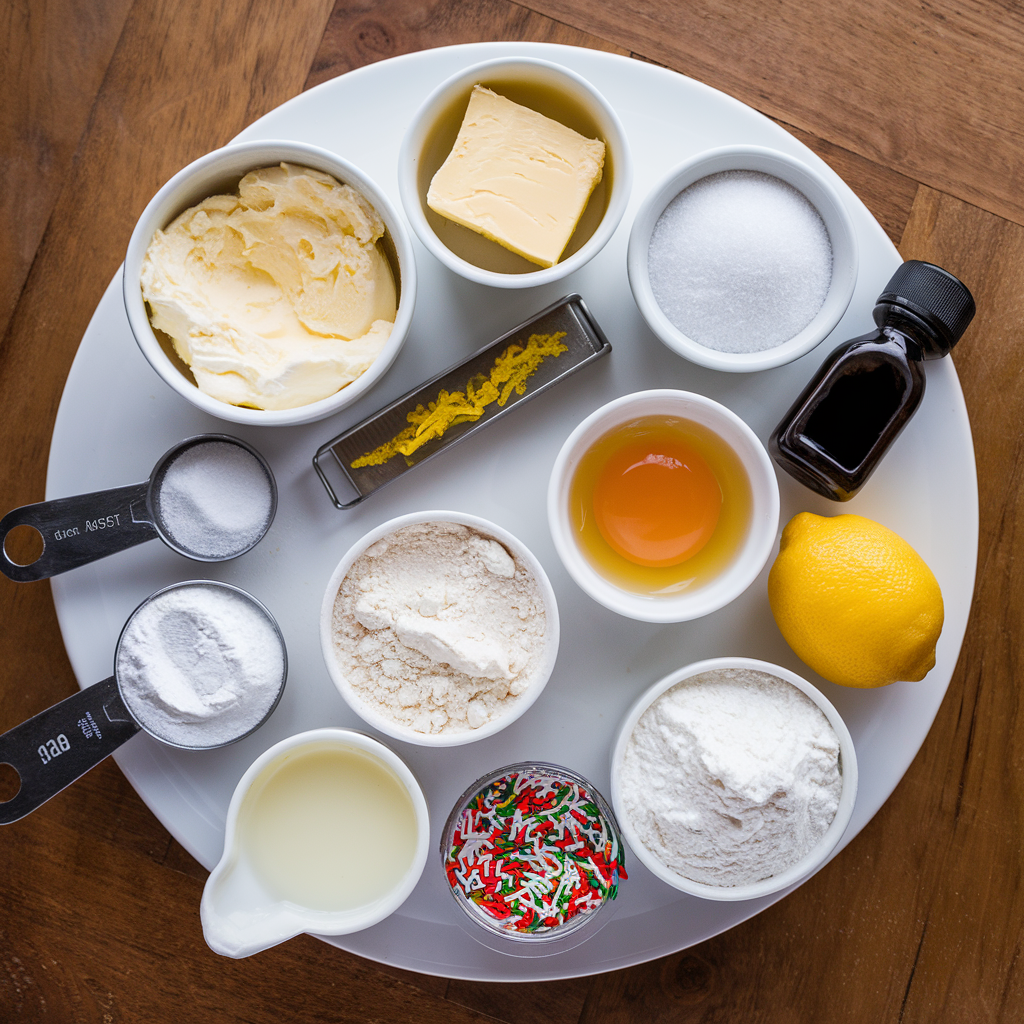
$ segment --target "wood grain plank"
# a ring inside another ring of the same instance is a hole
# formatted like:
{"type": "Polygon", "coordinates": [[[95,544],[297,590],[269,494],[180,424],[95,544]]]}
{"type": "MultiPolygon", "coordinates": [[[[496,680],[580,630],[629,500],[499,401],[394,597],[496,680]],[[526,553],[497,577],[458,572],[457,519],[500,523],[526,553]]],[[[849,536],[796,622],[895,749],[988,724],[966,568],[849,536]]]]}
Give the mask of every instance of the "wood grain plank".
{"type": "Polygon", "coordinates": [[[197,911],[203,883],[166,870],[147,858],[122,850],[112,857],[108,844],[81,831],[81,817],[56,814],[37,819],[13,842],[0,843],[0,877],[4,878],[5,906],[0,932],[0,1020],[68,1024],[131,1024],[162,1021],[214,1022],[243,1021],[253,1024],[324,1024],[364,1024],[368,1021],[417,1021],[426,1024],[477,1024],[494,1018],[440,999],[420,987],[381,973],[372,964],[305,935],[253,958],[235,961],[212,954],[203,940],[197,911]],[[58,890],[51,882],[62,877],[66,885],[58,890]]]}
{"type": "Polygon", "coordinates": [[[581,28],[575,28],[534,12],[527,7],[501,0],[404,0],[337,0],[306,85],[306,89],[357,67],[391,57],[436,46],[502,40],[548,42],[587,47],[624,54],[628,51],[581,28]]]}
{"type": "Polygon", "coordinates": [[[58,195],[133,0],[109,0],[100,4],[79,0],[5,0],[0,8],[0,125],[0,152],[3,162],[3,187],[0,191],[0,237],[5,249],[0,264],[0,338],[5,332],[56,199],[58,195]]]}
{"type": "Polygon", "coordinates": [[[551,982],[516,984],[482,983],[454,980],[449,983],[446,998],[453,1003],[473,1008],[507,1024],[535,1024],[539,1021],[549,1024],[577,1024],[592,984],[590,977],[551,982]]]}
{"type": "Polygon", "coordinates": [[[853,5],[840,0],[782,0],[769,4],[708,0],[696,5],[664,0],[530,0],[532,9],[610,40],[733,95],[761,111],[881,165],[1019,223],[1024,223],[1024,163],[1020,158],[1024,136],[1024,14],[1019,5],[995,0],[936,0],[912,5],[893,0],[867,0],[853,5]]]}
{"type": "Polygon", "coordinates": [[[1024,409],[1024,352],[1019,345],[1024,314],[1024,229],[936,191],[922,187],[900,246],[904,257],[930,260],[950,269],[970,286],[979,308],[975,321],[953,353],[971,418],[979,476],[980,531],[978,577],[962,663],[964,688],[943,706],[944,716],[921,753],[935,789],[917,794],[918,801],[940,808],[945,827],[920,885],[930,893],[926,923],[901,1016],[906,1023],[939,1019],[1018,1020],[1024,1003],[1024,976],[1020,962],[1024,896],[1020,837],[1024,832],[1024,722],[1018,685],[1022,664],[1019,638],[1024,634],[1024,612],[1020,595],[1020,574],[1024,561],[1024,530],[1020,529],[1024,475],[1024,440],[1020,426],[1024,409]]]}

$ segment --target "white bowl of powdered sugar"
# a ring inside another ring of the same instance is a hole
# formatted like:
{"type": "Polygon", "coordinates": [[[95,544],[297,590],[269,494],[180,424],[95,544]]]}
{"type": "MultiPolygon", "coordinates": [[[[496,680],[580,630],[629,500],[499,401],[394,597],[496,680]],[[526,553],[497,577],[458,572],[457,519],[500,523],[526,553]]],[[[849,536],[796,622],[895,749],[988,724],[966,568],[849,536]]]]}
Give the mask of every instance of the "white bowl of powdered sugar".
{"type": "Polygon", "coordinates": [[[321,612],[321,645],[328,672],[345,701],[368,724],[391,737],[426,746],[459,746],[493,735],[521,716],[537,700],[554,667],[560,633],[555,595],[540,562],[519,540],[493,523],[467,514],[448,511],[427,511],[395,518],[368,533],[348,551],[329,580],[321,612]]]}
{"type": "Polygon", "coordinates": [[[733,901],[764,897],[800,882],[823,865],[836,848],[851,819],[857,792],[857,759],[850,732],[832,704],[811,684],[786,668],[746,658],[719,658],[696,663],[670,674],[645,692],[626,716],[612,756],[611,794],[621,831],[638,860],[663,881],[677,889],[707,899],[733,901]]]}

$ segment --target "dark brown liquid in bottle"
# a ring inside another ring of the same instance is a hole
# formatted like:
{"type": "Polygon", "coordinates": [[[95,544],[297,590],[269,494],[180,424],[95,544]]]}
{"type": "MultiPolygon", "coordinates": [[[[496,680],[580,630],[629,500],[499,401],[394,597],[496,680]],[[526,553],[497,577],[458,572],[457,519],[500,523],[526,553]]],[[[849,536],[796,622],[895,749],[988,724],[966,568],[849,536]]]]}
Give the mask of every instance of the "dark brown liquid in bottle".
{"type": "Polygon", "coordinates": [[[845,374],[836,381],[811,414],[804,431],[804,436],[838,464],[849,470],[854,470],[862,463],[889,421],[895,416],[906,393],[905,381],[892,365],[884,363],[873,368],[845,374]]]}
{"type": "Polygon", "coordinates": [[[846,501],[862,487],[916,410],[923,396],[925,383],[922,360],[944,357],[959,339],[975,314],[974,300],[966,286],[947,271],[932,264],[910,260],[899,267],[878,299],[873,312],[877,330],[839,346],[825,361],[774,431],[768,444],[775,461],[792,476],[816,492],[834,500],[846,501]]]}
{"type": "Polygon", "coordinates": [[[843,345],[828,358],[771,437],[769,446],[775,460],[801,483],[834,500],[847,501],[863,484],[916,410],[924,393],[924,377],[915,340],[888,326],[843,345]]]}

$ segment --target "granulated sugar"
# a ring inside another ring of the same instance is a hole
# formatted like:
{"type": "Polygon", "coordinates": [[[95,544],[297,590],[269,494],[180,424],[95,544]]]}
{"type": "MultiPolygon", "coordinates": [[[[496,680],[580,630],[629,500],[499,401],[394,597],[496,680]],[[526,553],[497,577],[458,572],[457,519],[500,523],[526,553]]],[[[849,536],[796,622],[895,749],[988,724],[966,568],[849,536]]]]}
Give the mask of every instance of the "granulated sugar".
{"type": "Polygon", "coordinates": [[[838,737],[826,717],[813,701],[790,683],[763,672],[723,668],[682,681],[658,698],[639,719],[628,742],[619,777],[625,815],[645,847],[670,869],[688,879],[714,886],[733,886],[754,883],[790,868],[818,843],[835,817],[842,789],[838,737]]]}
{"type": "Polygon", "coordinates": [[[266,472],[255,456],[241,446],[228,442],[211,440],[192,445],[172,460],[164,471],[156,497],[156,511],[162,527],[175,543],[190,553],[203,558],[229,558],[242,552],[258,541],[267,528],[272,506],[272,487],[266,472]]]}
{"type": "Polygon", "coordinates": [[[117,648],[116,669],[119,687],[131,714],[154,735],[176,745],[190,747],[216,747],[245,735],[263,719],[277,698],[284,681],[285,663],[283,643],[268,616],[249,599],[225,587],[200,583],[173,588],[153,598],[131,617],[117,648]]]}
{"type": "Polygon", "coordinates": [[[533,572],[499,542],[459,523],[430,522],[405,526],[373,544],[352,565],[340,586],[333,612],[334,649],[338,665],[358,699],[377,714],[422,734],[469,731],[508,714],[535,680],[543,659],[547,624],[543,598],[533,572]]]}
{"type": "Polygon", "coordinates": [[[710,175],[689,186],[670,202],[654,227],[648,253],[648,271],[654,298],[671,323],[694,342],[719,351],[737,353],[762,351],[789,341],[811,322],[823,305],[832,277],[832,250],[828,233],[820,214],[802,193],[777,177],[758,172],[736,170],[710,175]]]}

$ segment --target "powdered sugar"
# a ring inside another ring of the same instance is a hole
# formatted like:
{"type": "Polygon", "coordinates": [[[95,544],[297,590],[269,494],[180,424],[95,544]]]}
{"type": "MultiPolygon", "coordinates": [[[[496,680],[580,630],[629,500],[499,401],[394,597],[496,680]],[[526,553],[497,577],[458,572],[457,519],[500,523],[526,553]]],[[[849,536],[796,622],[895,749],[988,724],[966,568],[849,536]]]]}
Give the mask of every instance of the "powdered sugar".
{"type": "Polygon", "coordinates": [[[838,737],[822,711],[806,695],[784,680],[762,672],[743,669],[720,669],[684,680],[659,697],[641,717],[630,736],[621,768],[620,781],[624,813],[645,847],[674,872],[695,881],[718,886],[746,885],[777,874],[796,864],[821,839],[836,814],[843,783],[840,770],[838,737]]]}
{"type": "Polygon", "coordinates": [[[735,170],[712,174],[687,187],[669,203],[654,227],[648,251],[648,270],[653,296],[671,323],[686,336],[703,346],[725,352],[754,352],[776,347],[795,336],[811,322],[823,305],[832,279],[832,250],[828,232],[819,213],[801,192],[779,178],[759,172],[735,170]]]}
{"type": "Polygon", "coordinates": [[[338,665],[356,697],[374,713],[420,733],[431,734],[472,730],[509,713],[537,677],[541,666],[547,627],[545,604],[533,572],[499,542],[463,525],[445,521],[407,525],[375,543],[354,561],[338,590],[333,613],[333,646],[338,665]]]}
{"type": "Polygon", "coordinates": [[[171,588],[148,601],[130,619],[118,645],[115,668],[121,693],[132,715],[150,732],[169,743],[190,747],[214,747],[241,738],[263,720],[276,700],[284,683],[285,661],[283,643],[270,619],[252,600],[230,589],[205,582],[171,588]]]}

